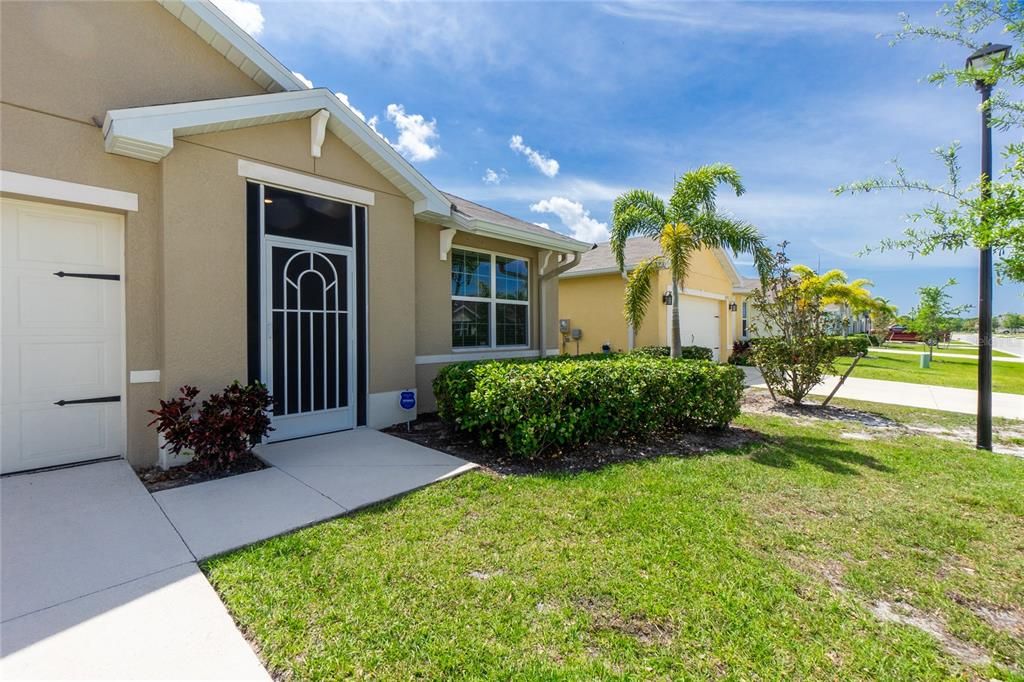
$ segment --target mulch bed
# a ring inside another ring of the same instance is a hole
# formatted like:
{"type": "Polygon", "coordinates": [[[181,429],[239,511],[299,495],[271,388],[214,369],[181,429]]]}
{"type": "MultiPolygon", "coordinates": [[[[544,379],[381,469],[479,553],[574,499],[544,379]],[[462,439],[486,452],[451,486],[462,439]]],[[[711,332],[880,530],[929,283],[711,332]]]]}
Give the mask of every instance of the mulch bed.
{"type": "MultiPolygon", "coordinates": [[[[883,428],[900,428],[899,423],[881,415],[833,405],[825,406],[810,402],[799,406],[790,403],[774,401],[767,391],[748,389],[743,393],[742,410],[748,412],[779,415],[799,419],[812,419],[834,421],[856,422],[865,426],[883,428]]],[[[809,400],[821,400],[820,397],[809,396],[809,400]]]]}
{"type": "Polygon", "coordinates": [[[450,432],[434,413],[421,415],[411,423],[411,431],[403,423],[383,430],[387,433],[458,457],[502,475],[517,475],[575,473],[597,470],[611,464],[649,459],[664,456],[679,456],[698,455],[717,450],[737,448],[765,440],[761,433],[747,429],[732,427],[726,429],[689,432],[670,432],[657,434],[647,439],[623,440],[612,443],[589,443],[577,449],[545,453],[529,459],[511,456],[501,448],[487,449],[464,434],[450,432]]]}
{"type": "Polygon", "coordinates": [[[194,462],[166,470],[156,467],[145,469],[137,473],[140,479],[150,493],[166,490],[188,485],[210,481],[269,468],[266,464],[255,456],[251,455],[245,458],[237,460],[225,470],[212,472],[197,466],[194,462]]]}

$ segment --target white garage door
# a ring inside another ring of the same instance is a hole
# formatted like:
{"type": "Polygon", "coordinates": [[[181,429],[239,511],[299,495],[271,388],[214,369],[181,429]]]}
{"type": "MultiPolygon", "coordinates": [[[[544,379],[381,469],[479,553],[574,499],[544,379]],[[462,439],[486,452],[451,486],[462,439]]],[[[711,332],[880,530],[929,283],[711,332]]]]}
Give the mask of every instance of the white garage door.
{"type": "Polygon", "coordinates": [[[718,300],[686,296],[682,296],[680,302],[680,316],[681,344],[685,346],[692,345],[706,347],[712,349],[713,359],[718,362],[720,355],[720,317],[719,304],[718,300]]]}
{"type": "Polygon", "coordinates": [[[123,390],[122,299],[122,218],[112,214],[6,199],[0,201],[0,406],[0,472],[8,473],[124,454],[124,435],[121,396],[123,390]]]}

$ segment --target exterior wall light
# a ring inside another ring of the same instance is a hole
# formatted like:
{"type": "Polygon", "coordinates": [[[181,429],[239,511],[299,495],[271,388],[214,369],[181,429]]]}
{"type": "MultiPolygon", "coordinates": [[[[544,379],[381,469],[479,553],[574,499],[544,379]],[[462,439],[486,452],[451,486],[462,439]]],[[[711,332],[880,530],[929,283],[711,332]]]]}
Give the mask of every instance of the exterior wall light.
{"type": "Polygon", "coordinates": [[[667,306],[671,306],[673,303],[673,296],[671,291],[666,291],[662,297],[662,302],[667,306]]]}

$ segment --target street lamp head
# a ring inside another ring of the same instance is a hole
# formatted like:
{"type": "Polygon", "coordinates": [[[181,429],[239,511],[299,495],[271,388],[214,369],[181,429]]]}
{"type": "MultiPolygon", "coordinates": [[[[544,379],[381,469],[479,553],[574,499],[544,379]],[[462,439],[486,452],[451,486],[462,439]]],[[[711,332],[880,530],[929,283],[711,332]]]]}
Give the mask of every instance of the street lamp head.
{"type": "MultiPolygon", "coordinates": [[[[966,59],[965,68],[971,71],[980,73],[990,70],[994,64],[1002,61],[1008,57],[1011,49],[1010,45],[987,43],[973,53],[966,59]]],[[[977,83],[982,84],[981,79],[978,79],[977,83]]]]}

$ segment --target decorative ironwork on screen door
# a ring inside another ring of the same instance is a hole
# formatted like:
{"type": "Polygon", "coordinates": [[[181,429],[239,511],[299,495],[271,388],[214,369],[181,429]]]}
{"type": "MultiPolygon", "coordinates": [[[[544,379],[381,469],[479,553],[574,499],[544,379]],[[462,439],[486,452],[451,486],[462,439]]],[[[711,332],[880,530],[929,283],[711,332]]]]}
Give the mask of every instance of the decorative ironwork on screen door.
{"type": "Polygon", "coordinates": [[[280,416],[322,411],[347,407],[349,403],[349,325],[348,258],[345,254],[297,249],[272,245],[271,250],[273,357],[274,414],[280,416]]]}

